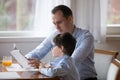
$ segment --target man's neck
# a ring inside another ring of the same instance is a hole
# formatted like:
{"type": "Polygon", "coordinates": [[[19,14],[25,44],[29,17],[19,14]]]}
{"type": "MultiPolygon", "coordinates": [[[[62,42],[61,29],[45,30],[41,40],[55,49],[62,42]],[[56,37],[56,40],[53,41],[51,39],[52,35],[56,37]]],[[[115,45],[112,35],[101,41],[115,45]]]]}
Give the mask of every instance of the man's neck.
{"type": "Polygon", "coordinates": [[[71,28],[70,34],[71,33],[72,34],[74,32],[75,28],[74,24],[71,28]]]}

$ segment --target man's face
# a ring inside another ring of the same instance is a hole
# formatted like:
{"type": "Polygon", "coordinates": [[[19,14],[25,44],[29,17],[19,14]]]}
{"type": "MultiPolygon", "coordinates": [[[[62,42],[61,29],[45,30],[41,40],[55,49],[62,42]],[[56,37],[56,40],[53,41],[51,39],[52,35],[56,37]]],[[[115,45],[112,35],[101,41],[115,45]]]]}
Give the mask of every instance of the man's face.
{"type": "Polygon", "coordinates": [[[70,32],[70,30],[72,22],[72,17],[71,16],[67,18],[62,15],[64,14],[60,11],[57,11],[53,16],[53,23],[58,31],[61,33],[70,32]]]}

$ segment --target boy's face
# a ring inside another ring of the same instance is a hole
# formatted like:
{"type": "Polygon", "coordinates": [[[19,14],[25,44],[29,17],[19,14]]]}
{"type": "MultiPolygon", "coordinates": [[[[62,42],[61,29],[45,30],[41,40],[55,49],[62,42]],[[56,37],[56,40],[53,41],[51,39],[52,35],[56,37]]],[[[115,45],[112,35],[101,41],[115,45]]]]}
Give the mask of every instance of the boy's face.
{"type": "Polygon", "coordinates": [[[62,48],[61,48],[57,46],[55,46],[54,48],[53,46],[52,53],[53,57],[59,57],[63,55],[62,48]]]}

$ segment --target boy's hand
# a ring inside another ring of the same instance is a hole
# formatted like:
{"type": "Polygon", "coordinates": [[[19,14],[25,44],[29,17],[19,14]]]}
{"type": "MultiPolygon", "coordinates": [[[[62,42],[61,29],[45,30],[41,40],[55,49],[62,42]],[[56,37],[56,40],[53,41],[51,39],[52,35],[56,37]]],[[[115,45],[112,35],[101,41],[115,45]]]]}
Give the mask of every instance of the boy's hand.
{"type": "Polygon", "coordinates": [[[28,65],[29,63],[32,67],[36,68],[39,68],[39,64],[41,63],[39,59],[35,58],[29,58],[29,60],[28,58],[29,62],[28,65]]]}
{"type": "Polygon", "coordinates": [[[39,69],[44,68],[46,68],[45,65],[46,64],[40,63],[39,64],[39,69]]]}

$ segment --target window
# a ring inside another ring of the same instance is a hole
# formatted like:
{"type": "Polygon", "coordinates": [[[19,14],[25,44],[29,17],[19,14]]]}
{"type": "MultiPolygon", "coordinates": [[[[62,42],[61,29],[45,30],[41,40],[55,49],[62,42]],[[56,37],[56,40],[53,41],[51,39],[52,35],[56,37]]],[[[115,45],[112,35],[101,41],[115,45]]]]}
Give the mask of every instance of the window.
{"type": "Polygon", "coordinates": [[[56,30],[52,22],[52,18],[51,11],[55,5],[62,4],[69,5],[70,7],[71,1],[72,0],[54,0],[56,1],[50,0],[0,0],[0,42],[18,42],[27,41],[33,42],[40,41],[49,35],[54,31],[52,30],[56,30]]]}
{"type": "Polygon", "coordinates": [[[109,0],[108,7],[108,13],[107,26],[107,37],[110,38],[110,37],[115,39],[116,37],[116,39],[120,38],[120,0],[109,0]]]}
{"type": "Polygon", "coordinates": [[[35,1],[37,0],[0,0],[0,32],[3,31],[31,31],[33,27],[32,28],[33,23],[35,6],[35,1]]]}
{"type": "Polygon", "coordinates": [[[55,0],[53,3],[53,0],[0,0],[0,39],[5,37],[9,38],[24,37],[24,38],[28,37],[33,38],[37,37],[37,38],[46,37],[52,32],[54,32],[52,31],[56,29],[55,28],[52,22],[51,11],[54,6],[59,4],[63,4],[70,5],[70,0],[55,0]]]}
{"type": "Polygon", "coordinates": [[[110,0],[108,6],[108,20],[107,24],[113,24],[116,25],[114,24],[120,25],[120,0],[110,0]]]}

